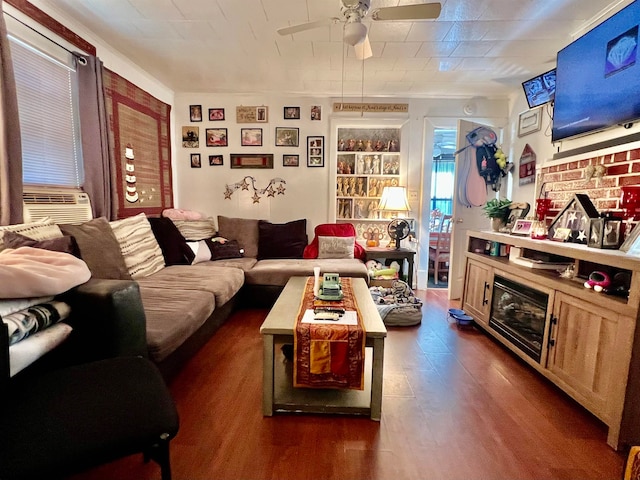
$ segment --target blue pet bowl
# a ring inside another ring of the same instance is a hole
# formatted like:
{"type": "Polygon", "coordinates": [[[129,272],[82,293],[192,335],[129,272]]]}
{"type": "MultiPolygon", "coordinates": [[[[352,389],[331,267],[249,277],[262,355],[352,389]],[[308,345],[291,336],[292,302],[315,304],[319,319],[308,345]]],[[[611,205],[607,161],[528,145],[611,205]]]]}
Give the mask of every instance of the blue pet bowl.
{"type": "Polygon", "coordinates": [[[449,315],[455,316],[458,315],[465,315],[465,311],[460,309],[458,309],[450,308],[448,311],[449,315]]]}
{"type": "Polygon", "coordinates": [[[453,315],[451,316],[455,319],[458,326],[467,326],[473,323],[473,317],[470,316],[465,314],[461,314],[463,315],[453,315]]]}

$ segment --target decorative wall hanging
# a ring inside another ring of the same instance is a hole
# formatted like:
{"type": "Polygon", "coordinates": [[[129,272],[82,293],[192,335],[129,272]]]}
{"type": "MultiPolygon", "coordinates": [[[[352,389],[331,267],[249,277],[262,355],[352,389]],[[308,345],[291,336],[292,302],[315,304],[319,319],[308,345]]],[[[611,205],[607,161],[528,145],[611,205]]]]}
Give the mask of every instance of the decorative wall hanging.
{"type": "Polygon", "coordinates": [[[574,196],[558,214],[552,222],[549,228],[549,235],[551,239],[583,244],[587,244],[589,237],[591,219],[599,219],[599,214],[589,198],[586,194],[575,194],[574,196]]]}
{"type": "Polygon", "coordinates": [[[320,121],[321,119],[321,106],[317,105],[315,105],[311,107],[311,120],[314,121],[320,121]]]}
{"type": "Polygon", "coordinates": [[[231,168],[262,168],[273,169],[273,154],[238,154],[232,153],[230,156],[231,168]]]}
{"type": "Polygon", "coordinates": [[[264,106],[237,106],[236,109],[236,123],[264,123],[268,122],[268,107],[264,106]]]}
{"type": "MultiPolygon", "coordinates": [[[[110,70],[105,69],[103,78],[107,113],[110,120],[108,124],[109,134],[109,148],[112,160],[113,181],[118,192],[113,202],[116,208],[113,218],[123,218],[143,213],[151,215],[159,215],[165,208],[172,208],[173,200],[171,154],[171,134],[170,119],[171,107],[110,70]],[[124,155],[127,143],[135,147],[135,186],[138,199],[133,202],[127,200],[126,196],[127,188],[131,182],[127,182],[127,159],[124,155]]],[[[193,129],[198,127],[187,127],[193,129]]]]}
{"type": "Polygon", "coordinates": [[[295,154],[287,154],[283,155],[283,166],[288,167],[298,167],[299,165],[299,155],[295,154]]]}
{"type": "Polygon", "coordinates": [[[338,103],[333,103],[333,112],[343,112],[352,113],[357,112],[380,113],[408,113],[408,103],[338,103]]]}
{"type": "Polygon", "coordinates": [[[520,158],[519,175],[519,185],[523,185],[533,183],[535,179],[536,161],[536,154],[529,144],[526,144],[524,148],[520,158]]]}
{"type": "Polygon", "coordinates": [[[212,166],[219,166],[223,165],[223,155],[209,155],[209,165],[212,166]]]}
{"type": "Polygon", "coordinates": [[[256,188],[256,179],[251,176],[245,176],[242,180],[231,185],[227,184],[225,187],[224,195],[225,199],[231,199],[232,194],[239,189],[249,191],[250,186],[253,192],[252,199],[254,203],[259,203],[260,199],[266,194],[269,197],[275,197],[275,195],[284,195],[286,189],[285,188],[286,181],[280,178],[275,178],[271,179],[266,187],[262,189],[256,188]]]}
{"type": "Polygon", "coordinates": [[[125,151],[126,164],[125,165],[125,179],[126,185],[125,198],[127,202],[134,203],[139,200],[139,196],[137,192],[134,159],[135,158],[133,149],[131,144],[127,144],[125,151]]]}
{"type": "Polygon", "coordinates": [[[262,128],[241,128],[241,146],[263,146],[262,132],[262,128]]]}
{"type": "Polygon", "coordinates": [[[538,131],[541,129],[542,121],[542,106],[537,108],[524,112],[519,115],[518,136],[521,137],[538,131]]]}
{"type": "Polygon", "coordinates": [[[191,168],[201,168],[201,154],[197,153],[191,153],[190,158],[191,168]]]}

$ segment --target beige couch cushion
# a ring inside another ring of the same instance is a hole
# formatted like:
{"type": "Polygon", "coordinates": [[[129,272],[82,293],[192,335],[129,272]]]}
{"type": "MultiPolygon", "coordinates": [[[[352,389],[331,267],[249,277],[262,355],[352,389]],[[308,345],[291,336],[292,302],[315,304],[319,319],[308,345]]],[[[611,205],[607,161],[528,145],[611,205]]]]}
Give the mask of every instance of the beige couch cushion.
{"type": "Polygon", "coordinates": [[[148,286],[141,286],[140,291],[146,318],[147,342],[150,356],[155,362],[160,362],[180,346],[207,320],[214,310],[215,304],[214,296],[208,292],[196,290],[183,290],[176,288],[167,289],[148,286]]]}
{"type": "Polygon", "coordinates": [[[244,257],[242,258],[234,258],[219,260],[212,261],[211,264],[216,266],[229,267],[239,268],[245,272],[250,270],[257,262],[257,258],[250,258],[244,257]]]}
{"type": "Polygon", "coordinates": [[[321,275],[325,273],[337,273],[342,277],[352,277],[368,279],[368,273],[365,264],[361,261],[357,259],[276,259],[272,260],[259,260],[253,268],[245,273],[245,280],[247,284],[258,285],[284,286],[291,276],[313,276],[313,267],[318,266],[321,268],[321,275]]]}
{"type": "Polygon", "coordinates": [[[215,297],[215,305],[221,306],[231,299],[240,289],[244,282],[244,273],[241,269],[232,267],[218,267],[212,262],[205,262],[195,265],[174,265],[166,267],[160,271],[148,277],[139,279],[138,282],[141,287],[152,287],[165,289],[169,291],[174,289],[183,290],[197,290],[212,293],[215,297]]]}

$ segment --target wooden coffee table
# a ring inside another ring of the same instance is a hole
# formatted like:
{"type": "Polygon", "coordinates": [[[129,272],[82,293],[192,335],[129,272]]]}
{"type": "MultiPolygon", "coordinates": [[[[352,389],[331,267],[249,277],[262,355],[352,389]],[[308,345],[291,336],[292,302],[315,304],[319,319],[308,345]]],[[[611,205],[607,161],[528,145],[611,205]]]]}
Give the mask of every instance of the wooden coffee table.
{"type": "Polygon", "coordinates": [[[260,332],[263,336],[263,416],[271,416],[276,412],[341,413],[368,415],[373,420],[379,421],[381,416],[383,373],[384,341],[387,331],[372,300],[365,280],[358,278],[352,278],[353,291],[361,313],[366,332],[365,351],[365,390],[298,388],[293,388],[293,362],[281,362],[282,355],[276,346],[293,343],[294,326],[306,282],[307,277],[292,277],[288,282],[260,328],[260,332]]]}

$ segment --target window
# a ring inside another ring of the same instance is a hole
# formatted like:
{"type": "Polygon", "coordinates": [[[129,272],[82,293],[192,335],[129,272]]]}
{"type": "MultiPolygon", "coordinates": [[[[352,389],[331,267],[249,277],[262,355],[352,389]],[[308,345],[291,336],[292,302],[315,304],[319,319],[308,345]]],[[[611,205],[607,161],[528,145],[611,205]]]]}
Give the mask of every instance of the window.
{"type": "Polygon", "coordinates": [[[432,177],[431,186],[431,210],[439,210],[444,214],[451,215],[453,206],[454,175],[455,169],[455,157],[452,155],[442,154],[438,157],[433,159],[432,177]]]}
{"type": "Polygon", "coordinates": [[[80,187],[84,180],[82,162],[77,95],[77,81],[72,55],[65,51],[62,61],[11,35],[11,52],[15,75],[20,117],[23,163],[23,183],[34,185],[49,185],[71,187],[80,187]]]}

